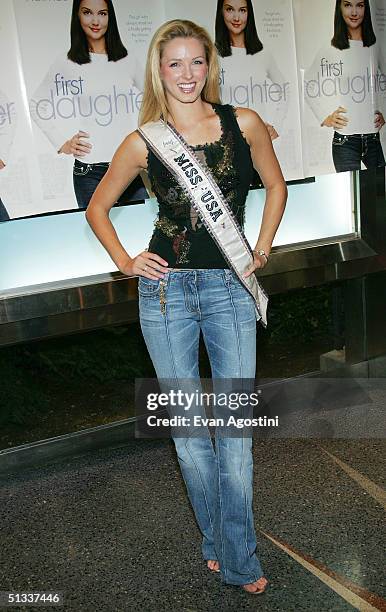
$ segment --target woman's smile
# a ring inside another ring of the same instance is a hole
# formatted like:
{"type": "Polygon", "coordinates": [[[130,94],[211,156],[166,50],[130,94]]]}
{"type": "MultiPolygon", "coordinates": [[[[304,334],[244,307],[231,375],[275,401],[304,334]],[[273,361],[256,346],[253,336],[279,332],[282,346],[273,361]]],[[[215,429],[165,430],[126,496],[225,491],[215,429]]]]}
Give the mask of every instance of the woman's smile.
{"type": "Polygon", "coordinates": [[[193,93],[195,89],[196,85],[196,83],[194,82],[192,83],[179,83],[178,85],[179,87],[184,93],[189,94],[193,93]]]}

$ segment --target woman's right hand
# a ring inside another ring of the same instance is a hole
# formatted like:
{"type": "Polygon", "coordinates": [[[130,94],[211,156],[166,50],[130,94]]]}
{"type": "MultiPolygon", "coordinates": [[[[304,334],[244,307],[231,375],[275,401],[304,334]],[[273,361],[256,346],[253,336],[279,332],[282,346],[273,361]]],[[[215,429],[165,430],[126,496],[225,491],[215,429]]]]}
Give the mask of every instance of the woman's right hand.
{"type": "Polygon", "coordinates": [[[133,258],[128,257],[128,258],[119,268],[122,273],[128,276],[143,276],[149,279],[156,280],[164,277],[164,275],[168,270],[168,263],[158,255],[145,250],[135,257],[133,258]]]}
{"type": "Polygon", "coordinates": [[[347,126],[348,122],[347,118],[342,115],[348,111],[343,107],[339,106],[333,113],[326,117],[326,118],[321,125],[327,127],[331,127],[337,130],[341,129],[347,126]]]}
{"type": "Polygon", "coordinates": [[[0,159],[0,170],[1,170],[7,165],[2,161],[4,160],[0,159]]]}
{"type": "Polygon", "coordinates": [[[79,157],[83,157],[89,153],[90,153],[92,147],[92,143],[84,142],[83,138],[89,138],[89,133],[82,131],[78,131],[72,138],[65,142],[59,150],[58,153],[62,153],[79,157]]]}
{"type": "Polygon", "coordinates": [[[265,123],[266,126],[271,139],[271,141],[272,141],[280,136],[274,127],[274,126],[268,123],[265,123]]]}

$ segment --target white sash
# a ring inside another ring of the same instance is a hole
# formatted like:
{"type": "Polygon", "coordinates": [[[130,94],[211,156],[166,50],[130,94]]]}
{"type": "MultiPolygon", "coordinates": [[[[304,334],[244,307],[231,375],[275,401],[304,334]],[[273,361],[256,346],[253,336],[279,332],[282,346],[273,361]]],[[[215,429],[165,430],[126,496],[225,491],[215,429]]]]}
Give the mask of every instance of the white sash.
{"type": "Polygon", "coordinates": [[[221,191],[208,168],[203,166],[198,158],[175,129],[164,121],[160,120],[156,122],[148,122],[137,129],[160,161],[170,170],[189,197],[194,208],[199,214],[207,230],[213,238],[220,249],[224,257],[255,301],[256,318],[266,327],[267,323],[266,313],[267,309],[268,297],[258,281],[254,273],[245,278],[241,275],[246,271],[253,261],[253,255],[245,236],[234,217],[221,191]]]}

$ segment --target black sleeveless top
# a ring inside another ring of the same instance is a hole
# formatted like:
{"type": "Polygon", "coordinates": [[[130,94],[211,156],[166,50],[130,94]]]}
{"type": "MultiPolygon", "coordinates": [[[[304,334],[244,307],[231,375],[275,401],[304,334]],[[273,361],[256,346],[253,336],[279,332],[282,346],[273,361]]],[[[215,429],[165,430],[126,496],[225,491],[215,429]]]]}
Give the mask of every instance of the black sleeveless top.
{"type": "MultiPolygon", "coordinates": [[[[183,191],[174,177],[148,147],[148,165],[147,169],[152,188],[159,204],[159,211],[154,230],[147,250],[159,255],[167,261],[171,268],[230,268],[214,240],[207,231],[198,214],[193,208],[188,197],[183,191]]],[[[249,147],[238,125],[234,108],[230,105],[211,104],[212,105],[220,120],[222,133],[220,139],[212,143],[189,147],[209,168],[241,228],[244,226],[245,202],[254,171],[249,147]]]]}

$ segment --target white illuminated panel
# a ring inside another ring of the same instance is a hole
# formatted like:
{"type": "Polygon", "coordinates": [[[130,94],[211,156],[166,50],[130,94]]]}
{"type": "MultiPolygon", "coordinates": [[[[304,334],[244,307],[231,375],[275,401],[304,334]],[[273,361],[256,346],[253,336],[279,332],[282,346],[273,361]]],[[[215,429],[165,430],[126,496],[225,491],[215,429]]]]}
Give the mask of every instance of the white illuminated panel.
{"type": "MultiPolygon", "coordinates": [[[[6,293],[8,289],[116,271],[116,267],[93,233],[85,219],[84,212],[70,213],[23,219],[0,223],[0,292],[6,293]]],[[[274,242],[274,246],[297,243],[353,233],[351,173],[344,173],[318,177],[314,183],[289,186],[289,197],[284,217],[274,242]]],[[[130,255],[134,256],[147,247],[152,232],[158,209],[156,201],[152,200],[142,204],[111,209],[110,216],[121,242],[130,255]]],[[[245,229],[248,240],[254,247],[260,226],[265,194],[264,190],[252,190],[248,196],[245,229]]]]}
{"type": "MultiPolygon", "coordinates": [[[[281,223],[274,240],[273,246],[286,245],[348,234],[354,232],[352,180],[351,172],[316,177],[316,182],[289,186],[287,206],[281,223]]],[[[246,219],[245,232],[249,241],[254,246],[257,238],[261,221],[265,195],[264,190],[254,191],[249,193],[246,219]]]]}

